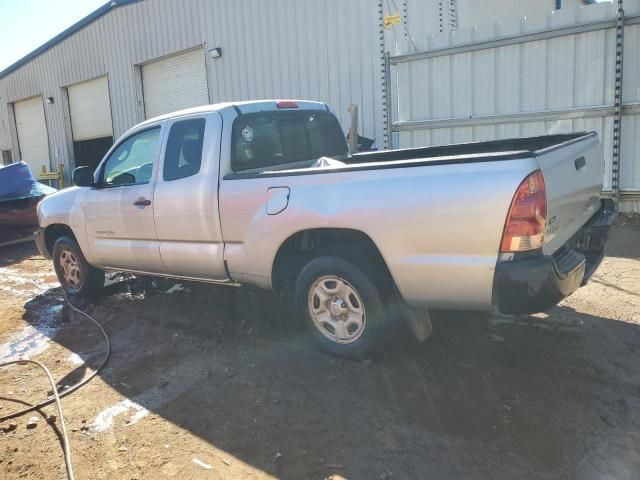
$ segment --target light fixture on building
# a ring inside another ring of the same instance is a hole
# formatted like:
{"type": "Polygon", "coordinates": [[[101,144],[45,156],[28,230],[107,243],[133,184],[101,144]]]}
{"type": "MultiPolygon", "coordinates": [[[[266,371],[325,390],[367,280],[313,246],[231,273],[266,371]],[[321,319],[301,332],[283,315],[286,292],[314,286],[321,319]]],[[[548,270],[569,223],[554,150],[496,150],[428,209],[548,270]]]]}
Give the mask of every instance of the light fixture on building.
{"type": "Polygon", "coordinates": [[[49,104],[54,104],[54,98],[50,96],[46,98],[46,103],[49,104]]]}
{"type": "Polygon", "coordinates": [[[221,47],[218,47],[214,48],[209,51],[212,58],[218,58],[222,56],[222,51],[221,47]]]}

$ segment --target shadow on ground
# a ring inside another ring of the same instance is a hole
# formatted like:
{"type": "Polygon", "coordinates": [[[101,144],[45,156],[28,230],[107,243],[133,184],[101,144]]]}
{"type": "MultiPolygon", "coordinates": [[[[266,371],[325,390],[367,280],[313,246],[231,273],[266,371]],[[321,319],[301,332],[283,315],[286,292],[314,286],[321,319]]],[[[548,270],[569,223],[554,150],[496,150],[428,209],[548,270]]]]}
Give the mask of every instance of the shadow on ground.
{"type": "MultiPolygon", "coordinates": [[[[346,362],[318,352],[282,299],[257,290],[214,287],[200,284],[183,284],[185,289],[166,294],[174,282],[128,278],[112,286],[99,304],[85,306],[110,332],[114,354],[101,379],[132,401],[246,463],[277,477],[290,479],[321,478],[336,472],[349,479],[482,478],[637,478],[640,474],[640,353],[640,325],[584,314],[564,305],[537,317],[509,317],[435,312],[433,336],[422,345],[401,333],[381,357],[366,363],[346,362]]],[[[73,329],[61,329],[54,340],[94,363],[99,360],[100,340],[73,329]]],[[[43,308],[60,299],[59,292],[51,291],[27,303],[25,319],[37,326],[43,308]]],[[[82,366],[60,382],[68,385],[85,373],[82,366]]],[[[168,459],[148,458],[148,468],[164,468],[168,459]]],[[[127,421],[125,416],[114,419],[115,428],[121,428],[127,421]]]]}
{"type": "Polygon", "coordinates": [[[37,250],[34,243],[31,241],[12,245],[0,246],[0,267],[6,267],[18,263],[31,255],[37,254],[37,250]]]}

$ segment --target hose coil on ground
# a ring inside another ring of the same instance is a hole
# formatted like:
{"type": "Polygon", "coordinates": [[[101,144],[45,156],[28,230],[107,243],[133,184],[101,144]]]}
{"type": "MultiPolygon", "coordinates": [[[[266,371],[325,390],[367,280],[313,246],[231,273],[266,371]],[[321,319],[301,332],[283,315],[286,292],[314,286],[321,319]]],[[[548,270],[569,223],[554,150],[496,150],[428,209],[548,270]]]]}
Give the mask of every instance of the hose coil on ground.
{"type": "Polygon", "coordinates": [[[40,403],[33,405],[21,410],[0,417],[0,422],[8,420],[45,407],[55,402],[60,420],[61,433],[62,439],[61,439],[67,473],[69,480],[75,480],[71,458],[71,451],[65,425],[61,403],[61,399],[76,391],[85,385],[97,375],[106,364],[111,352],[111,347],[110,340],[106,332],[100,323],[91,316],[73,304],[65,294],[65,301],[73,311],[81,315],[95,324],[101,332],[104,337],[106,344],[106,350],[102,361],[98,368],[85,378],[81,380],[67,389],[63,393],[58,393],[55,381],[51,373],[47,367],[38,361],[26,359],[18,359],[0,364],[0,368],[6,367],[17,364],[25,364],[30,363],[39,366],[46,374],[52,388],[53,395],[40,403]]]}

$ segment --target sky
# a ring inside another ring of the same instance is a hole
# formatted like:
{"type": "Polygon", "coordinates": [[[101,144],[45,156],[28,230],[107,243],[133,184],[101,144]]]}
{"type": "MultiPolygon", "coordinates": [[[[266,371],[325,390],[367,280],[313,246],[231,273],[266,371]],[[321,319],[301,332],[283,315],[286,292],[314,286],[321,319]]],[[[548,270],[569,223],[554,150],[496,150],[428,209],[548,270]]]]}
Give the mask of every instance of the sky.
{"type": "Polygon", "coordinates": [[[2,20],[0,28],[0,71],[17,61],[73,24],[106,3],[108,0],[0,0],[0,16],[2,20]]]}

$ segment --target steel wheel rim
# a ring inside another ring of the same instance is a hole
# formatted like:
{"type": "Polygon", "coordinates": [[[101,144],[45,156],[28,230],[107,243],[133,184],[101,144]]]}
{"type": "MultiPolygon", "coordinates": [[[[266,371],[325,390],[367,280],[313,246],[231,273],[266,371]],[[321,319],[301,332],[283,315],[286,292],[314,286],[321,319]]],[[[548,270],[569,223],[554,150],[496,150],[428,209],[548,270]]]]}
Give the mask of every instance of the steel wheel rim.
{"type": "Polygon", "coordinates": [[[335,275],[328,275],[320,278],[313,283],[309,291],[308,300],[308,310],[314,325],[322,335],[335,343],[342,344],[349,344],[358,340],[362,335],[365,329],[366,321],[365,308],[361,298],[356,289],[345,280],[335,275]]]}
{"type": "Polygon", "coordinates": [[[62,270],[62,281],[68,286],[75,289],[79,289],[82,284],[82,273],[79,262],[75,254],[71,250],[65,249],[60,253],[59,260],[60,269],[62,270]]]}

